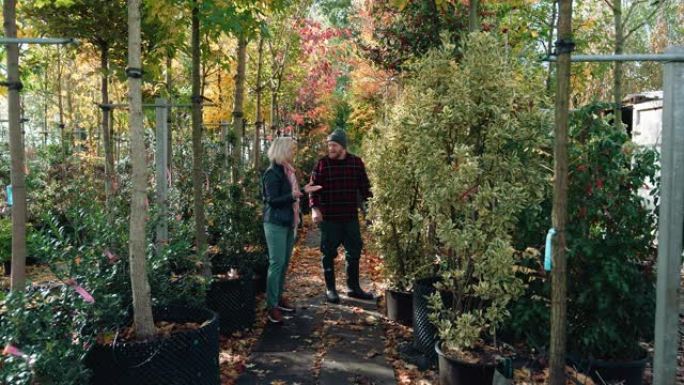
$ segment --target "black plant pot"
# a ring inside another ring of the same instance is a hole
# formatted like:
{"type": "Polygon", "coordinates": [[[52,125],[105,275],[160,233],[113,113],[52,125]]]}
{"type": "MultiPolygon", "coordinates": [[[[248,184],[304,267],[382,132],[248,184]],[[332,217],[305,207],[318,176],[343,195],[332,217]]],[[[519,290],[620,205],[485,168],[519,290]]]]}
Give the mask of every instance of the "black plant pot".
{"type": "Polygon", "coordinates": [[[494,372],[496,368],[497,364],[473,364],[464,362],[445,355],[440,349],[439,342],[434,345],[435,352],[438,356],[439,376],[439,381],[440,385],[491,385],[493,380],[494,372]]]}
{"type": "Polygon", "coordinates": [[[436,292],[434,284],[438,282],[440,278],[434,277],[417,280],[414,285],[413,298],[413,316],[414,338],[413,344],[414,348],[422,353],[431,361],[435,358],[435,351],[434,346],[438,339],[437,334],[437,330],[429,319],[430,310],[428,306],[428,296],[436,292]]]}
{"type": "Polygon", "coordinates": [[[266,292],[267,284],[268,267],[263,268],[255,269],[253,277],[253,281],[254,291],[256,295],[261,294],[266,292]]]}
{"type": "Polygon", "coordinates": [[[597,384],[608,383],[621,383],[624,385],[641,385],[643,380],[645,367],[648,361],[648,357],[646,356],[640,360],[628,361],[615,361],[593,360],[589,360],[580,368],[587,368],[582,371],[590,376],[597,384]]]}
{"type": "Polygon", "coordinates": [[[405,292],[388,289],[385,293],[387,316],[389,319],[410,327],[413,325],[413,292],[405,292]]]}
{"type": "Polygon", "coordinates": [[[201,323],[201,328],[174,333],[168,336],[147,341],[119,343],[112,345],[94,345],[85,358],[85,364],[93,373],[91,385],[216,385],[220,383],[218,360],[219,345],[218,340],[218,319],[215,313],[207,309],[173,306],[155,310],[155,320],[181,323],[190,322],[201,323]]]}
{"type": "Polygon", "coordinates": [[[255,295],[257,295],[262,294],[266,292],[267,280],[267,275],[265,274],[255,274],[253,278],[253,284],[254,290],[253,288],[255,295]]]}
{"type": "Polygon", "coordinates": [[[241,274],[240,278],[232,280],[215,280],[207,293],[207,303],[208,307],[218,313],[220,321],[220,332],[225,335],[251,328],[254,324],[256,315],[255,310],[256,305],[253,278],[251,272],[241,274]]]}
{"type": "Polygon", "coordinates": [[[9,260],[3,262],[4,270],[4,275],[6,276],[10,276],[11,274],[11,260],[9,260]]]}

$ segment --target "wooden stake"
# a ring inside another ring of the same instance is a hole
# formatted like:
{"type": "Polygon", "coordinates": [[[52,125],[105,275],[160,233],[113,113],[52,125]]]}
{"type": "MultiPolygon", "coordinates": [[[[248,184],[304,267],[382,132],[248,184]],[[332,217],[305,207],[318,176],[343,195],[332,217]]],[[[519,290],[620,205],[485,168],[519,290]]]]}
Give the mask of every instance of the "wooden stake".
{"type": "Polygon", "coordinates": [[[551,321],[550,352],[550,385],[565,385],[565,379],[566,317],[567,280],[566,267],[566,237],[568,174],[568,132],[570,81],[570,50],[568,44],[572,39],[571,21],[572,17],[572,0],[560,0],[558,31],[559,43],[558,45],[559,53],[557,68],[557,86],[555,116],[555,123],[554,172],[553,226],[556,230],[553,259],[552,276],[551,321]]]}

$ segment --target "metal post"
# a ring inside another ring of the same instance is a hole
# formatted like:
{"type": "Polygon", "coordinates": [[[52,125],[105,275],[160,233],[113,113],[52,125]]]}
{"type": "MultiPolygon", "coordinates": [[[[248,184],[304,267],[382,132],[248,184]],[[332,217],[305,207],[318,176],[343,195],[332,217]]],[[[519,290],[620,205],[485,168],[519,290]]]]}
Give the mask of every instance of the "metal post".
{"type": "MultiPolygon", "coordinates": [[[[576,55],[572,55],[571,61],[574,62],[633,62],[631,61],[642,62],[646,61],[651,62],[663,62],[684,61],[684,54],[673,51],[671,52],[667,52],[663,54],[616,54],[594,55],[584,55],[580,54],[576,55]]],[[[552,55],[544,59],[546,61],[554,62],[558,61],[558,56],[552,55]]]]}
{"type": "MultiPolygon", "coordinates": [[[[654,385],[672,385],[676,384],[677,356],[679,337],[679,326],[678,291],[680,283],[680,274],[682,250],[682,233],[684,221],[684,150],[684,62],[667,62],[664,67],[663,88],[664,92],[661,185],[661,197],[658,250],[655,336],[654,385]]],[[[667,54],[684,56],[684,47],[672,47],[667,50],[667,54]]]]}
{"type": "Polygon", "coordinates": [[[158,250],[168,243],[168,230],[167,215],[168,209],[167,205],[168,185],[166,174],[168,159],[168,129],[167,125],[168,107],[164,98],[157,98],[155,102],[156,116],[156,141],[155,164],[157,203],[158,213],[159,217],[156,230],[158,250]]]}
{"type": "Polygon", "coordinates": [[[73,38],[27,38],[5,37],[0,37],[0,44],[24,44],[53,45],[78,44],[77,40],[73,38]]]}

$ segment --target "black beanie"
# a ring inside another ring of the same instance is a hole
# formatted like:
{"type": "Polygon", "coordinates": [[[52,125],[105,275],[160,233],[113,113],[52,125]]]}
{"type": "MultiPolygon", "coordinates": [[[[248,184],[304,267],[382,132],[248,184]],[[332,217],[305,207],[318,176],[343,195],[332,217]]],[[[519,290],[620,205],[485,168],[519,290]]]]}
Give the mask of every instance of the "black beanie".
{"type": "Polygon", "coordinates": [[[347,145],[347,137],[345,131],[341,129],[335,129],[327,138],[328,143],[330,141],[335,142],[339,144],[346,149],[347,145]]]}

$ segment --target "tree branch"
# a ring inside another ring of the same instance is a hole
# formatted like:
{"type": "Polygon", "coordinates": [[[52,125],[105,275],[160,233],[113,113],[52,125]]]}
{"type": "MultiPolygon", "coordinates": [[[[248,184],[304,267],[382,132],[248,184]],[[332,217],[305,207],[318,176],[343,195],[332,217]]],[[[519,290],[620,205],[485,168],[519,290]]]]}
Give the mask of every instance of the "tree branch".
{"type": "Polygon", "coordinates": [[[634,13],[634,10],[641,4],[646,2],[648,0],[635,0],[635,1],[631,3],[630,7],[628,8],[627,13],[624,18],[623,21],[623,25],[625,25],[626,26],[634,13]]]}
{"type": "MultiPolygon", "coordinates": [[[[609,0],[603,0],[606,4],[611,10],[611,11],[615,11],[615,8],[614,3],[609,0]]],[[[617,1],[622,1],[620,0],[614,0],[617,1]]]]}
{"type": "Polygon", "coordinates": [[[625,41],[635,32],[641,28],[652,19],[655,15],[660,9],[661,4],[662,5],[663,1],[659,1],[658,4],[648,16],[644,18],[644,20],[626,33],[624,37],[624,41],[625,41]]]}

